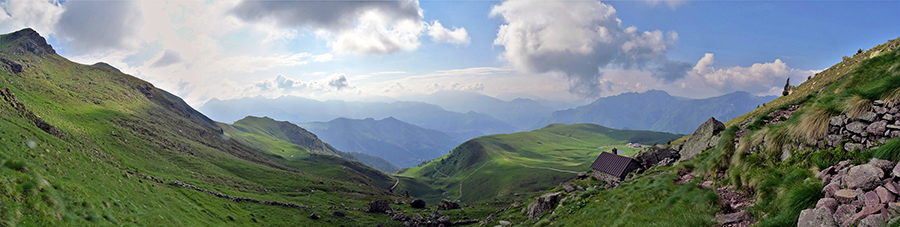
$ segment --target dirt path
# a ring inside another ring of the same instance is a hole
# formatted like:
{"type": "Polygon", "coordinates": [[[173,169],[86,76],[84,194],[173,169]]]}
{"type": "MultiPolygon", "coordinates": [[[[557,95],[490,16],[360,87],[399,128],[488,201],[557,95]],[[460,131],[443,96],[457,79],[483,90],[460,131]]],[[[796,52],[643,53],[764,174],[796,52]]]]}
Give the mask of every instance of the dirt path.
{"type": "Polygon", "coordinates": [[[399,183],[399,178],[395,177],[393,177],[396,181],[394,185],[390,188],[390,192],[391,190],[392,192],[399,183]]]}
{"type": "Polygon", "coordinates": [[[433,169],[438,173],[439,173],[445,177],[447,178],[451,177],[448,175],[443,173],[436,168],[436,165],[432,165],[433,169]]]}
{"type": "Polygon", "coordinates": [[[459,186],[459,197],[455,200],[459,200],[462,196],[463,195],[462,190],[463,182],[476,172],[490,162],[486,162],[481,166],[476,169],[460,181],[459,186]]]}

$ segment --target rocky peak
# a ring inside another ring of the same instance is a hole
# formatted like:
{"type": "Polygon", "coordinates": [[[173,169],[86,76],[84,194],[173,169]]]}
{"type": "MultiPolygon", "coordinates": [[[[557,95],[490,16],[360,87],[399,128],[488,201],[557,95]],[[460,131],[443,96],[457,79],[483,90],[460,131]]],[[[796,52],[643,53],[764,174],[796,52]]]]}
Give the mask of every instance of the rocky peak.
{"type": "Polygon", "coordinates": [[[47,42],[43,37],[31,28],[26,28],[0,37],[0,46],[6,46],[4,52],[19,55],[30,53],[40,56],[44,56],[50,54],[56,54],[55,50],[47,42]]]}

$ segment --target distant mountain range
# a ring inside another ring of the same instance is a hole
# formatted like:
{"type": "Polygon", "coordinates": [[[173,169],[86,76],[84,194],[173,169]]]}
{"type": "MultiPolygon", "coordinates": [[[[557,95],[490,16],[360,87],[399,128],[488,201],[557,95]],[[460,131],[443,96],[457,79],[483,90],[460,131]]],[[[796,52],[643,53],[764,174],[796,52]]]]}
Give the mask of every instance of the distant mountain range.
{"type": "Polygon", "coordinates": [[[486,114],[473,112],[459,113],[446,110],[436,105],[420,102],[399,101],[390,103],[380,102],[355,102],[333,101],[320,101],[292,96],[285,96],[274,99],[259,97],[224,100],[212,99],[198,109],[217,121],[232,122],[249,115],[262,116],[293,122],[323,122],[342,117],[355,119],[374,118],[378,119],[393,117],[424,128],[474,137],[487,134],[505,133],[516,132],[517,128],[503,121],[486,114]]]}
{"type": "Polygon", "coordinates": [[[474,112],[487,114],[491,116],[504,121],[520,130],[530,130],[540,128],[541,126],[534,126],[557,109],[544,105],[536,100],[521,98],[517,98],[510,101],[505,101],[475,92],[451,91],[441,91],[419,98],[411,97],[412,100],[425,102],[437,105],[454,112],[474,112]]]}
{"type": "Polygon", "coordinates": [[[316,134],[324,141],[343,151],[359,152],[383,158],[401,168],[415,166],[425,161],[440,157],[446,154],[454,147],[464,141],[452,137],[443,132],[422,128],[391,117],[380,120],[370,118],[359,120],[340,118],[327,122],[317,122],[302,124],[300,125],[316,134]]]}
{"type": "Polygon", "coordinates": [[[546,125],[554,123],[563,123],[567,124],[580,123],[592,123],[614,128],[623,128],[639,130],[647,130],[685,134],[690,134],[702,123],[708,118],[713,117],[724,122],[755,109],[759,105],[774,100],[778,96],[755,96],[746,92],[736,92],[716,97],[704,99],[686,99],[672,96],[663,91],[653,90],[642,93],[624,93],[619,95],[601,98],[587,105],[567,110],[556,111],[537,125],[546,125]]]}

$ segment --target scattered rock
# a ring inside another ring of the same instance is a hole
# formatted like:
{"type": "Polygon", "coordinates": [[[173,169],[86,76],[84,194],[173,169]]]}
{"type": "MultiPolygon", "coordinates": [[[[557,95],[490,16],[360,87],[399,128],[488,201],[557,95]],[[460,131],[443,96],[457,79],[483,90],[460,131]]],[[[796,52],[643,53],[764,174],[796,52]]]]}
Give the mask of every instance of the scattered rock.
{"type": "Polygon", "coordinates": [[[848,175],[845,179],[848,188],[853,189],[871,190],[880,185],[880,178],[884,176],[883,171],[879,168],[877,168],[872,165],[868,164],[864,164],[850,168],[848,175]]]}
{"type": "Polygon", "coordinates": [[[563,187],[562,187],[565,192],[569,193],[575,190],[575,189],[572,185],[568,184],[564,184],[563,187]]]}
{"type": "Polygon", "coordinates": [[[842,189],[837,191],[834,193],[834,198],[840,202],[845,204],[850,202],[852,200],[857,198],[857,194],[859,194],[854,190],[846,189],[842,189]]]}
{"type": "Polygon", "coordinates": [[[834,213],[834,221],[838,223],[844,223],[845,221],[850,219],[853,215],[857,213],[859,207],[847,204],[844,204],[839,206],[837,210],[834,213]]]}
{"type": "Polygon", "coordinates": [[[314,214],[313,212],[310,216],[310,219],[317,220],[321,218],[321,216],[314,212],[314,214]]]}
{"type": "Polygon", "coordinates": [[[645,148],[633,156],[636,161],[644,167],[642,168],[648,169],[655,166],[664,166],[669,165],[676,160],[680,158],[678,150],[672,149],[667,147],[663,145],[657,145],[645,148]]]}
{"type": "Polygon", "coordinates": [[[745,220],[751,219],[753,217],[745,210],[741,210],[741,211],[729,214],[721,215],[717,217],[716,216],[716,221],[721,225],[725,225],[729,224],[742,222],[745,220]]]}
{"type": "Polygon", "coordinates": [[[875,192],[881,203],[886,203],[895,201],[895,195],[888,191],[885,187],[880,186],[875,189],[875,192]]]}
{"type": "Polygon", "coordinates": [[[501,220],[498,223],[502,226],[508,226],[512,224],[509,221],[501,220]]]}
{"type": "Polygon", "coordinates": [[[809,209],[801,211],[798,221],[797,227],[825,227],[823,226],[836,227],[834,221],[831,210],[827,208],[817,208],[815,209],[809,209]]]}
{"type": "Polygon", "coordinates": [[[543,195],[539,197],[532,203],[528,205],[527,209],[527,213],[530,220],[536,219],[540,217],[544,211],[552,209],[557,203],[557,199],[562,192],[557,192],[555,193],[548,193],[543,195]]]}
{"type": "Polygon", "coordinates": [[[687,160],[692,158],[704,150],[715,145],[719,140],[715,138],[718,133],[725,129],[725,125],[714,118],[710,118],[699,127],[695,131],[689,139],[684,144],[680,152],[680,160],[687,160]]]}
{"type": "Polygon", "coordinates": [[[392,211],[393,210],[389,205],[388,201],[381,199],[380,199],[372,201],[368,206],[368,210],[365,212],[370,213],[384,213],[388,211],[392,211]]]}
{"type": "Polygon", "coordinates": [[[827,197],[819,200],[816,205],[815,208],[827,208],[830,210],[836,210],[838,206],[838,201],[833,198],[827,198],[827,197]]]}
{"type": "Polygon", "coordinates": [[[345,217],[346,215],[345,213],[338,211],[333,211],[332,215],[336,217],[345,217]]]}
{"type": "Polygon", "coordinates": [[[832,182],[825,186],[823,189],[826,195],[826,197],[834,197],[836,191],[840,190],[840,184],[835,182],[832,182]]]}
{"type": "Polygon", "coordinates": [[[885,189],[895,194],[900,194],[900,185],[892,181],[888,181],[884,186],[885,189]]]}
{"type": "Polygon", "coordinates": [[[872,158],[868,164],[872,165],[880,169],[885,173],[889,172],[896,166],[895,163],[891,162],[891,161],[874,158],[872,158]]]}
{"type": "Polygon", "coordinates": [[[865,193],[865,202],[866,206],[876,206],[881,205],[881,201],[879,196],[878,195],[875,191],[870,191],[865,193]]]}
{"type": "Polygon", "coordinates": [[[410,206],[413,208],[422,209],[420,208],[425,208],[426,204],[425,200],[417,199],[410,203],[410,206]]]}
{"type": "Polygon", "coordinates": [[[882,214],[877,214],[873,215],[870,215],[860,220],[858,227],[887,227],[886,222],[889,220],[882,214]]]}
{"type": "Polygon", "coordinates": [[[460,205],[457,203],[446,199],[442,199],[442,200],[438,206],[438,210],[445,210],[460,209],[460,205]]]}

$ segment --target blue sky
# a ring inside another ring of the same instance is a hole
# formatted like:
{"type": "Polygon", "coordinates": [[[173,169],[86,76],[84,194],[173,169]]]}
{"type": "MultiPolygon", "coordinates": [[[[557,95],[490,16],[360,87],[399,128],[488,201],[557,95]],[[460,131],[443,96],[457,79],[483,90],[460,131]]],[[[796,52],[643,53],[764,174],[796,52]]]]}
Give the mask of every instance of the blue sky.
{"type": "Polygon", "coordinates": [[[900,1],[523,1],[324,1],[73,1],[9,0],[0,6],[7,17],[0,16],[0,31],[5,33],[31,26],[48,39],[61,55],[87,65],[101,60],[181,96],[195,107],[212,98],[227,99],[254,96],[276,97],[288,94],[316,99],[371,100],[398,99],[446,90],[465,90],[497,97],[534,97],[564,101],[584,101],[615,94],[659,89],[683,97],[704,98],[742,90],[761,95],[777,94],[787,77],[797,82],[840,61],[841,57],[900,36],[900,1]]]}

